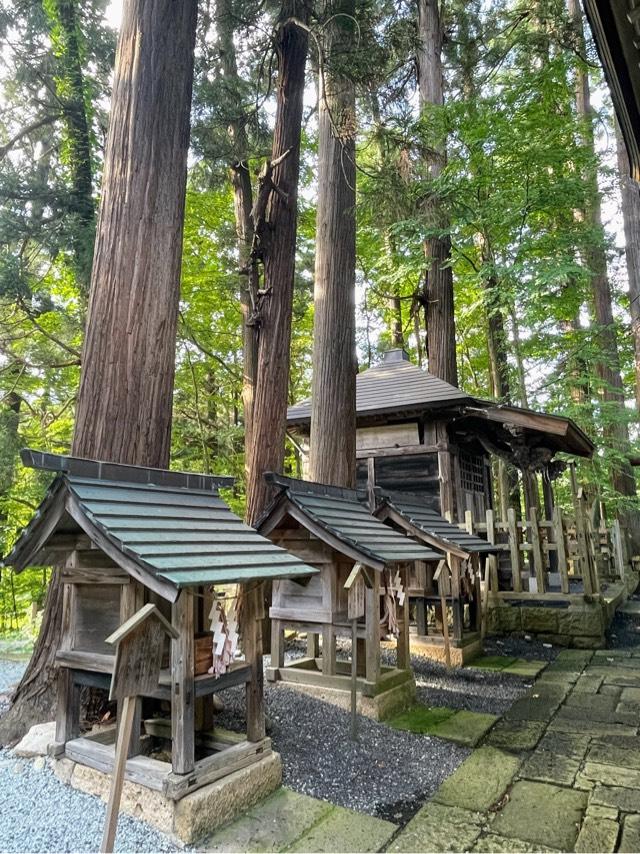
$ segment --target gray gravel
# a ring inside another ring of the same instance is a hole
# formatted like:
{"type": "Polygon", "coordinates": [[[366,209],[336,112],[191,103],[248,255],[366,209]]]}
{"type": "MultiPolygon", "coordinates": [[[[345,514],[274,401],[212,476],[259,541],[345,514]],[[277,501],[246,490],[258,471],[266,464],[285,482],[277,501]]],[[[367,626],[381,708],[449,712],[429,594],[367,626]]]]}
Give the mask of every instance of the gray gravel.
{"type": "MultiPolygon", "coordinates": [[[[349,808],[402,823],[408,819],[469,754],[468,750],[436,738],[393,730],[362,716],[358,717],[359,741],[354,743],[350,738],[350,713],[280,684],[265,684],[266,706],[273,746],[281,755],[283,763],[283,784],[295,790],[349,808]]],[[[236,730],[244,727],[244,693],[241,688],[224,691],[225,712],[215,718],[222,725],[236,730]]]]}
{"type": "Polygon", "coordinates": [[[28,661],[19,661],[0,659],[0,715],[8,708],[10,694],[21,678],[28,661]]]}
{"type": "MultiPolygon", "coordinates": [[[[48,767],[40,767],[37,762],[17,758],[9,751],[0,749],[0,852],[67,852],[98,851],[102,836],[105,814],[105,805],[100,799],[76,790],[60,782],[48,767]]],[[[115,851],[138,852],[169,852],[181,850],[169,839],[146,823],[122,814],[119,820],[115,846],[115,851]]]]}

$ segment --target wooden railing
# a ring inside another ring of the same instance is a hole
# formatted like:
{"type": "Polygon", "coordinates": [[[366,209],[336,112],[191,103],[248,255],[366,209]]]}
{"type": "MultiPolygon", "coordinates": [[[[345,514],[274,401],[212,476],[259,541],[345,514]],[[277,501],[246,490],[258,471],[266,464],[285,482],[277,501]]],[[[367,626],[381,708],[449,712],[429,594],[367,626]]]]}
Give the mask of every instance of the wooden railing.
{"type": "Polygon", "coordinates": [[[460,526],[472,533],[477,533],[499,547],[498,555],[488,558],[489,588],[492,594],[511,596],[515,594],[534,595],[549,594],[563,596],[579,593],[590,595],[598,594],[603,584],[623,581],[630,565],[625,533],[617,520],[609,527],[602,521],[595,530],[584,498],[578,495],[573,514],[567,514],[556,506],[551,519],[542,519],[537,508],[530,508],[528,519],[518,519],[513,509],[508,510],[506,521],[496,519],[494,510],[487,510],[485,521],[477,522],[469,510],[460,526]]]}

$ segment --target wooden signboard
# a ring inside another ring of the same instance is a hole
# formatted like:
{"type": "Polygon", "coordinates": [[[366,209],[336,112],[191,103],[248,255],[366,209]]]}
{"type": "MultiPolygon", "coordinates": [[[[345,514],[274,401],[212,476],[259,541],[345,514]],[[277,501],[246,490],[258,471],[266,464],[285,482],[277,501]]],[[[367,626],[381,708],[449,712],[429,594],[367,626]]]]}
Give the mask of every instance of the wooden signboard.
{"type": "Polygon", "coordinates": [[[119,722],[111,787],[107,810],[101,852],[112,852],[114,843],[128,749],[134,717],[136,695],[148,694],[158,688],[165,633],[175,640],[179,637],[177,630],[167,621],[153,604],[146,604],[107,638],[106,642],[116,646],[116,654],[109,695],[110,700],[117,700],[119,722]]]}

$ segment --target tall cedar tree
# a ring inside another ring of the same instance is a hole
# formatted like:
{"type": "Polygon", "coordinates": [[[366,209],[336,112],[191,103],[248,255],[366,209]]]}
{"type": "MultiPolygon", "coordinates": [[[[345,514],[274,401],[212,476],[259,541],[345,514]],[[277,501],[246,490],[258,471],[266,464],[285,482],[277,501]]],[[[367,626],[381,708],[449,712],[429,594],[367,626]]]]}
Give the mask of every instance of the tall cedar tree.
{"type": "MultiPolygon", "coordinates": [[[[79,398],[72,451],[75,455],[131,464],[166,468],[169,463],[172,399],[190,112],[197,5],[195,0],[126,0],[124,7],[116,60],[99,220],[97,231],[79,398]]],[[[42,627],[30,664],[18,688],[12,708],[2,722],[2,741],[12,740],[35,721],[50,718],[54,704],[55,675],[54,660],[61,628],[62,586],[56,573],[50,584],[42,627]]]]}
{"type": "Polygon", "coordinates": [[[616,120],[616,134],[618,169],[620,181],[625,243],[625,252],[628,282],[629,310],[631,318],[631,328],[634,352],[635,390],[636,407],[640,413],[640,186],[631,178],[629,158],[619,125],[616,120]]]}
{"type": "MultiPolygon", "coordinates": [[[[613,315],[611,286],[608,277],[600,199],[596,174],[594,170],[587,178],[585,214],[592,227],[592,238],[587,248],[585,259],[590,273],[593,309],[600,357],[595,365],[601,385],[601,398],[603,402],[604,435],[608,445],[623,456],[629,452],[629,438],[626,416],[624,387],[622,381],[615,323],[613,315]]],[[[574,44],[577,57],[575,83],[576,110],[583,123],[584,145],[595,152],[595,144],[590,89],[586,61],[582,59],[586,54],[582,9],[579,0],[568,0],[568,9],[573,29],[574,44]]],[[[614,489],[622,495],[633,497],[636,493],[635,479],[630,465],[621,460],[612,466],[612,482],[614,489]]]]}
{"type": "MultiPolygon", "coordinates": [[[[253,311],[257,301],[258,281],[257,264],[251,253],[254,236],[252,213],[253,205],[253,193],[248,161],[249,141],[242,106],[238,97],[234,116],[229,120],[228,131],[231,151],[230,174],[234,197],[234,213],[239,265],[241,273],[241,301],[243,321],[243,387],[242,391],[245,435],[245,459],[248,459],[251,446],[253,403],[257,366],[258,344],[257,327],[254,322],[253,311]]],[[[240,83],[234,39],[234,16],[232,0],[218,0],[216,17],[221,66],[228,91],[237,93],[240,89],[240,83]]]]}
{"type": "Polygon", "coordinates": [[[276,48],[278,60],[278,83],[271,163],[262,175],[260,192],[268,197],[264,217],[259,207],[260,197],[254,206],[254,227],[260,236],[260,251],[264,265],[263,297],[260,305],[257,371],[253,410],[252,441],[249,449],[246,516],[249,523],[256,523],[269,501],[269,491],[263,475],[268,470],[281,471],[284,460],[289,374],[289,365],[296,245],[301,126],[308,42],[309,6],[305,0],[283,0],[276,32],[276,48]]]}
{"type": "MultiPolygon", "coordinates": [[[[429,372],[457,387],[458,382],[456,356],[453,279],[450,264],[451,244],[448,232],[449,225],[438,198],[432,195],[425,204],[425,216],[431,235],[425,239],[424,248],[427,264],[423,292],[421,296],[425,311],[427,334],[427,351],[429,372]]],[[[444,104],[442,59],[443,29],[438,0],[418,0],[418,45],[417,54],[419,101],[421,109],[444,104]]],[[[439,176],[446,161],[446,147],[444,139],[440,145],[433,147],[426,156],[429,175],[433,180],[439,176]]]]}
{"type": "Polygon", "coordinates": [[[310,479],[348,487],[355,487],[356,380],[357,364],[355,349],[355,198],[356,180],[355,149],[355,85],[345,64],[354,43],[355,0],[326,0],[323,10],[325,41],[323,47],[324,62],[320,64],[318,120],[318,187],[314,297],[314,336],[311,427],[310,438],[310,479]]]}

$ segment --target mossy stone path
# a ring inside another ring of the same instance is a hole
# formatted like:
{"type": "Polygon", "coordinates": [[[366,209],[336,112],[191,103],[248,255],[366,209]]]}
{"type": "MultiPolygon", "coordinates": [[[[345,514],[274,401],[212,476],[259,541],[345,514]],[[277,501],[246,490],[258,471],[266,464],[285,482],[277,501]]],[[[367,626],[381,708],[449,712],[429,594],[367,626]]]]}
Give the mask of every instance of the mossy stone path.
{"type": "Polygon", "coordinates": [[[416,733],[435,736],[464,746],[475,747],[498,720],[497,716],[489,714],[479,713],[463,710],[457,710],[444,707],[429,707],[422,705],[416,705],[385,722],[391,727],[416,733]]]}
{"type": "Polygon", "coordinates": [[[547,665],[547,661],[537,660],[531,660],[499,655],[493,655],[489,656],[480,656],[469,663],[466,667],[493,671],[522,678],[529,678],[534,679],[542,672],[547,665]]]}
{"type": "Polygon", "coordinates": [[[502,719],[487,721],[481,737],[479,722],[456,710],[416,707],[393,721],[393,725],[416,732],[451,738],[466,730],[469,739],[481,738],[480,744],[403,828],[283,789],[211,839],[202,851],[264,851],[519,852],[640,852],[640,652],[628,650],[600,651],[565,650],[547,667],[526,695],[515,703],[502,719]]]}

